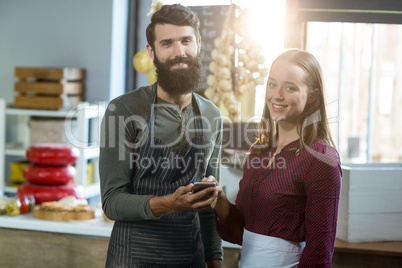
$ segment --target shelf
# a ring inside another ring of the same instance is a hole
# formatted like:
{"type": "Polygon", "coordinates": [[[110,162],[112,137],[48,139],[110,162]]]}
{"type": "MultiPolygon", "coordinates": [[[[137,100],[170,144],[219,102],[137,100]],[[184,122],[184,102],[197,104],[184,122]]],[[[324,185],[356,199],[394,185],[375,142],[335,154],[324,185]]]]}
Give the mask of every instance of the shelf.
{"type": "MultiPolygon", "coordinates": [[[[74,109],[64,110],[51,110],[21,109],[6,104],[5,100],[0,99],[0,197],[5,193],[16,193],[17,188],[9,186],[5,177],[6,171],[9,167],[5,167],[6,157],[10,156],[26,158],[26,151],[30,144],[29,137],[30,130],[27,123],[31,116],[39,117],[62,118],[68,120],[75,119],[77,122],[77,132],[74,141],[80,141],[76,143],[69,144],[79,149],[80,155],[75,164],[76,170],[76,184],[84,186],[85,196],[88,198],[99,196],[100,192],[99,179],[96,166],[99,155],[99,148],[97,144],[93,146],[94,143],[90,143],[91,135],[100,133],[100,122],[105,110],[106,105],[103,101],[96,104],[90,104],[86,102],[79,103],[74,109]],[[7,140],[5,135],[7,127],[7,121],[9,116],[17,116],[17,122],[11,120],[16,128],[14,136],[7,140]],[[95,165],[94,172],[94,183],[90,185],[85,186],[87,179],[88,159],[95,165]],[[94,118],[94,122],[89,121],[94,118]]],[[[68,130],[65,135],[69,135],[68,130]]]]}
{"type": "MultiPolygon", "coordinates": [[[[99,195],[100,189],[100,183],[98,182],[96,182],[89,185],[83,186],[86,199],[95,197],[99,195]]],[[[9,186],[6,185],[4,188],[4,192],[7,193],[15,195],[17,191],[17,187],[9,186]]]]}
{"type": "Polygon", "coordinates": [[[99,148],[97,147],[92,147],[90,148],[86,148],[82,149],[82,150],[84,154],[84,156],[83,157],[87,159],[93,159],[98,157],[99,155],[99,148]]]}
{"type": "Polygon", "coordinates": [[[26,155],[26,149],[24,148],[23,147],[21,143],[17,142],[11,142],[13,143],[9,143],[5,144],[5,155],[14,156],[20,156],[25,157],[26,155]]]}
{"type": "Polygon", "coordinates": [[[81,112],[84,112],[87,119],[101,117],[103,113],[105,104],[102,102],[98,104],[80,103],[76,108],[68,110],[48,110],[26,109],[22,109],[10,106],[6,107],[6,115],[13,115],[34,116],[42,117],[71,118],[78,118],[78,114],[81,112]]]}
{"type": "Polygon", "coordinates": [[[6,112],[7,115],[18,115],[33,116],[52,117],[67,117],[67,116],[69,112],[68,110],[60,110],[54,111],[46,110],[22,109],[10,107],[7,107],[6,112]]]}
{"type": "MultiPolygon", "coordinates": [[[[26,149],[28,148],[23,148],[22,144],[16,143],[8,143],[7,145],[6,143],[5,155],[12,156],[20,156],[25,157],[26,155],[26,149]]],[[[88,147],[90,148],[86,148],[80,149],[80,151],[83,155],[81,156],[87,159],[93,159],[98,157],[99,155],[99,148],[97,147],[88,147]]]]}
{"type": "Polygon", "coordinates": [[[101,210],[97,209],[95,218],[90,220],[82,221],[70,221],[66,222],[56,221],[49,221],[45,220],[37,219],[33,217],[32,213],[11,217],[13,216],[0,215],[0,228],[7,228],[28,230],[61,233],[80,235],[102,237],[109,238],[113,227],[113,223],[105,222],[103,218],[101,210]]]}
{"type": "Polygon", "coordinates": [[[5,155],[12,156],[16,156],[25,157],[26,155],[26,154],[25,150],[15,149],[6,149],[5,151],[5,155]]]}
{"type": "Polygon", "coordinates": [[[96,182],[89,185],[85,186],[84,185],[85,196],[86,198],[90,198],[98,196],[100,192],[100,183],[98,182],[96,182]]]}
{"type": "Polygon", "coordinates": [[[17,191],[17,187],[9,186],[5,186],[4,188],[4,192],[7,193],[15,194],[17,191]]]}

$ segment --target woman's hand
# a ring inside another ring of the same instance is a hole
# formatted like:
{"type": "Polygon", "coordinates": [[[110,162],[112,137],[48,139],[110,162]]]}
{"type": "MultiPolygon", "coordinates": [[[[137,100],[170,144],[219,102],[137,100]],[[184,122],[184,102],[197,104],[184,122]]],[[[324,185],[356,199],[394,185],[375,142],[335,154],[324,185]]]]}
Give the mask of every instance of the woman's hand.
{"type": "Polygon", "coordinates": [[[222,188],[219,184],[217,180],[212,176],[207,177],[209,178],[204,177],[202,181],[211,181],[216,183],[216,187],[215,191],[217,195],[217,201],[214,208],[215,212],[222,222],[226,220],[230,213],[230,203],[227,198],[222,188]]]}
{"type": "Polygon", "coordinates": [[[221,198],[226,198],[224,191],[223,193],[223,188],[219,185],[218,181],[212,176],[208,176],[210,177],[204,177],[202,180],[202,181],[207,182],[215,182],[216,185],[215,190],[216,193],[218,197],[218,199],[221,198]]]}

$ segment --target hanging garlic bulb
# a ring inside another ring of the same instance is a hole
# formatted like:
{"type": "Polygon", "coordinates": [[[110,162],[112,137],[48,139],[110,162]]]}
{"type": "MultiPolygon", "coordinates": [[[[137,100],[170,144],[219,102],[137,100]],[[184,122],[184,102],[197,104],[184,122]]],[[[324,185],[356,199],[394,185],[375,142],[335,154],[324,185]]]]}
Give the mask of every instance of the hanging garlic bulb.
{"type": "Polygon", "coordinates": [[[210,86],[204,91],[205,96],[218,106],[222,102],[229,112],[229,117],[236,120],[238,116],[237,102],[234,93],[232,83],[232,58],[236,48],[230,44],[234,38],[234,31],[230,27],[230,19],[234,14],[234,5],[231,5],[229,9],[221,35],[214,40],[214,44],[215,48],[211,51],[211,55],[212,61],[209,65],[209,70],[213,74],[207,77],[207,84],[210,86]]]}
{"type": "Polygon", "coordinates": [[[204,93],[207,98],[217,105],[221,103],[225,106],[229,113],[229,117],[236,122],[239,116],[239,105],[237,100],[245,94],[254,90],[256,86],[264,84],[264,80],[268,73],[268,69],[260,67],[265,61],[265,57],[261,55],[262,48],[251,36],[247,24],[251,14],[249,9],[241,9],[235,5],[231,5],[228,12],[221,34],[221,35],[214,40],[214,48],[211,52],[212,61],[209,65],[209,69],[212,74],[207,77],[207,83],[209,86],[204,93]],[[233,55],[237,55],[237,66],[232,66],[233,55]],[[233,47],[233,40],[237,41],[233,47]],[[230,19],[235,17],[235,22],[230,19]],[[235,90],[233,89],[234,84],[235,90]]]}
{"type": "Polygon", "coordinates": [[[163,5],[163,2],[160,0],[153,0],[151,4],[151,6],[150,10],[147,15],[148,16],[149,16],[155,12],[161,9],[163,5]]]}

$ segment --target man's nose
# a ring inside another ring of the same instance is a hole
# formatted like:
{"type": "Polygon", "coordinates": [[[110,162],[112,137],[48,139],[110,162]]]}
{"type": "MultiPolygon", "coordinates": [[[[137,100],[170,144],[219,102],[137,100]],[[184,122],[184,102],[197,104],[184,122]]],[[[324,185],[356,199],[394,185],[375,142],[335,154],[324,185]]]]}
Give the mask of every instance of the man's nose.
{"type": "Polygon", "coordinates": [[[175,43],[174,46],[174,56],[177,57],[181,57],[185,56],[185,51],[184,46],[180,43],[175,43]]]}

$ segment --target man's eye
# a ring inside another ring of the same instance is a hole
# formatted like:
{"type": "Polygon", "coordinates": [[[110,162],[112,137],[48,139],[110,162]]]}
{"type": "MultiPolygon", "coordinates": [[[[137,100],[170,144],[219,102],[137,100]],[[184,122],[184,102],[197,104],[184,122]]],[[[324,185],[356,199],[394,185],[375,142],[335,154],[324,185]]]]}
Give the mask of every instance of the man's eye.
{"type": "Polygon", "coordinates": [[[294,91],[297,89],[294,87],[286,87],[286,90],[290,91],[294,91]]]}
{"type": "Polygon", "coordinates": [[[276,84],[274,83],[270,83],[267,85],[271,88],[275,88],[276,86],[276,84]]]}

